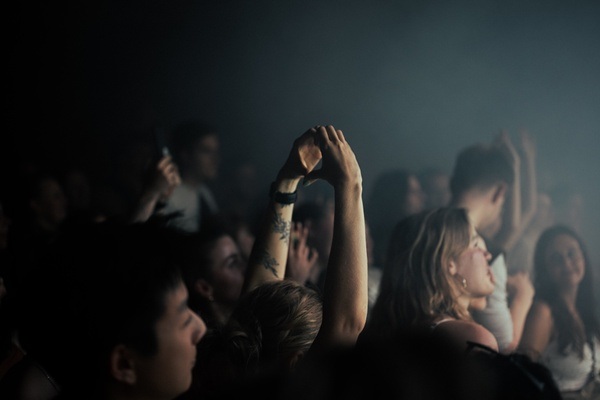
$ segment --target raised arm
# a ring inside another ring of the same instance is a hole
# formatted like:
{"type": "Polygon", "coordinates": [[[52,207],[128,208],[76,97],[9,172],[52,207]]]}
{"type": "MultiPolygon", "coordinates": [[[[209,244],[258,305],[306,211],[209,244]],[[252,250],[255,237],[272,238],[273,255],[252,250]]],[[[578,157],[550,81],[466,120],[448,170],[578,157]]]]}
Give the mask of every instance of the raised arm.
{"type": "Polygon", "coordinates": [[[316,166],[321,159],[321,151],[315,142],[316,128],[311,128],[298,138],[295,141],[286,161],[272,184],[269,204],[265,213],[250,256],[244,286],[242,293],[246,293],[263,283],[271,281],[284,279],[289,247],[292,216],[298,182],[316,166]]]}
{"type": "Polygon", "coordinates": [[[169,197],[175,188],[182,182],[176,165],[172,160],[171,156],[165,154],[158,162],[153,170],[148,173],[141,195],[133,212],[130,218],[131,223],[139,222],[143,222],[149,219],[155,211],[159,203],[169,197]]]}
{"type": "Polygon", "coordinates": [[[536,149],[535,144],[530,134],[523,129],[520,133],[520,149],[522,156],[522,165],[523,169],[522,178],[522,204],[521,221],[522,231],[524,231],[533,219],[537,209],[537,182],[536,159],[536,149]]]}
{"type": "Polygon", "coordinates": [[[362,176],[356,157],[341,131],[331,126],[318,128],[317,141],[323,155],[322,168],[311,173],[306,179],[324,179],[333,186],[335,195],[334,231],[324,289],[323,319],[320,331],[311,349],[328,348],[341,345],[354,345],[366,322],[368,303],[368,267],[365,222],[362,195],[362,176]]]}
{"type": "Polygon", "coordinates": [[[528,313],[532,304],[535,291],[533,285],[527,272],[521,271],[507,277],[507,291],[510,301],[509,308],[513,325],[513,335],[512,340],[503,351],[509,353],[513,351],[517,348],[522,337],[528,313]]]}
{"type": "Polygon", "coordinates": [[[503,131],[498,137],[495,142],[503,151],[514,171],[514,179],[513,184],[506,202],[502,218],[502,223],[499,231],[494,237],[494,242],[504,250],[509,251],[517,241],[521,233],[521,185],[520,158],[516,149],[511,141],[507,132],[503,131]]]}

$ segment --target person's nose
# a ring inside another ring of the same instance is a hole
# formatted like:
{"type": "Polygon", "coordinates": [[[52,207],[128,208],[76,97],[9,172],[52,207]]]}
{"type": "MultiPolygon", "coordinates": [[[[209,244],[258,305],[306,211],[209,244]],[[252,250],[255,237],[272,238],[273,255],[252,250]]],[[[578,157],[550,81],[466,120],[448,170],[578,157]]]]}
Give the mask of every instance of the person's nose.
{"type": "Polygon", "coordinates": [[[193,314],[194,322],[195,326],[196,324],[196,328],[192,337],[192,341],[195,346],[202,338],[206,333],[207,331],[207,327],[204,321],[199,315],[194,312],[193,314]]]}
{"type": "Polygon", "coordinates": [[[489,262],[492,258],[492,254],[486,249],[485,251],[484,249],[484,253],[485,259],[489,262]]]}

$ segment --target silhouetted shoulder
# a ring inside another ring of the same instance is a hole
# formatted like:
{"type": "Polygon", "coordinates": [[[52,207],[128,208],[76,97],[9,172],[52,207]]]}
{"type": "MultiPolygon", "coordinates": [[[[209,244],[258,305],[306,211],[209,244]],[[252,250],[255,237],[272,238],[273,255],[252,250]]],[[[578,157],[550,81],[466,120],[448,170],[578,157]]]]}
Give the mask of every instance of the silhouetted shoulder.
{"type": "Polygon", "coordinates": [[[458,320],[450,320],[437,325],[433,333],[434,337],[449,341],[457,346],[462,346],[467,347],[467,342],[473,342],[481,344],[496,350],[498,350],[497,340],[492,333],[481,325],[473,322],[458,320]]]}

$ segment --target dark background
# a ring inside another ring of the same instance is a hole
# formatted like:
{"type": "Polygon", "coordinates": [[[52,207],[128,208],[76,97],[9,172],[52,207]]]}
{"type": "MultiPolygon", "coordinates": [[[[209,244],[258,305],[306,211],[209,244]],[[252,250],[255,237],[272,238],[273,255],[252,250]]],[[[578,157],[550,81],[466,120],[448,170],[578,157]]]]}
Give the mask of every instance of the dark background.
{"type": "MultiPolygon", "coordinates": [[[[6,8],[7,42],[8,121],[3,148],[3,161],[30,157],[51,165],[78,163],[100,175],[111,161],[112,153],[125,144],[133,131],[160,124],[168,129],[187,118],[202,118],[214,124],[222,135],[224,163],[245,151],[255,159],[266,181],[271,181],[295,137],[314,124],[332,124],[343,130],[361,162],[366,193],[377,173],[393,165],[417,170],[427,165],[450,169],[458,149],[478,141],[488,142],[504,128],[516,141],[518,129],[526,127],[537,142],[540,187],[544,189],[567,180],[585,193],[588,241],[598,261],[600,185],[600,2],[594,1],[336,1],[136,1],[114,2],[96,0],[83,2],[24,2],[6,8]]],[[[2,171],[8,174],[15,165],[8,161],[2,171]]]]}

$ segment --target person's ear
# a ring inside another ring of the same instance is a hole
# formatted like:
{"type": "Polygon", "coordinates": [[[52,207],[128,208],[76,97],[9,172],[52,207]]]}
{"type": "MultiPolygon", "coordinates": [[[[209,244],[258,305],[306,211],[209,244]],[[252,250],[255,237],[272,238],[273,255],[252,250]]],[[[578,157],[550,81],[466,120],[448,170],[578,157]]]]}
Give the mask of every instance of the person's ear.
{"type": "Polygon", "coordinates": [[[451,275],[453,276],[457,274],[457,265],[455,261],[454,260],[450,260],[448,264],[448,269],[451,275]]]}
{"type": "Polygon", "coordinates": [[[135,370],[135,363],[132,351],[126,346],[122,344],[119,344],[112,349],[109,362],[110,374],[116,381],[130,385],[134,385],[137,378],[135,370]]]}
{"type": "Polygon", "coordinates": [[[205,279],[199,278],[194,283],[194,288],[195,292],[210,301],[214,301],[214,297],[213,292],[214,294],[213,286],[207,281],[205,279]]]}

